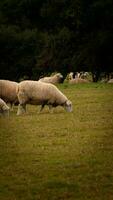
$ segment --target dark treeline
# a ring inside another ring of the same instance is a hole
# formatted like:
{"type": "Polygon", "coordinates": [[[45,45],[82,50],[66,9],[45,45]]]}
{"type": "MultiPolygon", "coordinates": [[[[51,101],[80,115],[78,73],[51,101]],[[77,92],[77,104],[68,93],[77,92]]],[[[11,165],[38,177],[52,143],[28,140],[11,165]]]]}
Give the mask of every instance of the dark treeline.
{"type": "Polygon", "coordinates": [[[2,0],[0,3],[0,70],[1,68],[0,78],[4,79],[17,80],[25,76],[31,79],[36,79],[43,74],[48,74],[55,71],[59,71],[64,75],[71,71],[91,71],[96,82],[100,78],[100,74],[104,72],[109,75],[113,70],[113,0],[2,0]]]}

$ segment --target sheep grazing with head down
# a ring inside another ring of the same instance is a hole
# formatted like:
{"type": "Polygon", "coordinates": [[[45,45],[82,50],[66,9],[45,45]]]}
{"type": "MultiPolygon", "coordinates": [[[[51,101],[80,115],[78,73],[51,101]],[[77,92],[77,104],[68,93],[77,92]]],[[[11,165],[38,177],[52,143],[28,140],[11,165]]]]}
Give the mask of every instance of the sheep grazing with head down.
{"type": "Polygon", "coordinates": [[[53,76],[41,78],[40,81],[44,82],[49,83],[55,84],[60,83],[63,81],[63,77],[61,73],[58,73],[54,75],[53,76]]]}
{"type": "Polygon", "coordinates": [[[59,106],[63,106],[68,112],[71,112],[72,110],[72,104],[70,100],[54,85],[50,83],[46,83],[39,81],[23,81],[19,83],[18,88],[17,94],[19,102],[18,110],[17,115],[20,115],[26,112],[26,104],[39,105],[41,105],[41,109],[40,112],[44,107],[46,105],[48,105],[50,109],[53,107],[59,106]]]}
{"type": "Polygon", "coordinates": [[[9,108],[5,102],[0,98],[0,116],[9,116],[9,108]]]}
{"type": "Polygon", "coordinates": [[[18,101],[17,95],[16,93],[16,89],[18,85],[18,83],[13,81],[5,80],[0,80],[0,98],[2,98],[5,102],[10,104],[10,105],[12,109],[13,104],[17,103],[18,101]]]}

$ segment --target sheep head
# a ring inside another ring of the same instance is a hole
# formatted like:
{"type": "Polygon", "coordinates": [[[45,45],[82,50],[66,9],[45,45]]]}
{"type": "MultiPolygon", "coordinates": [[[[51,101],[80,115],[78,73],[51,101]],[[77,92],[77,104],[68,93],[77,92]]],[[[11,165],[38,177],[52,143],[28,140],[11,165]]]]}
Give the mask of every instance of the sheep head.
{"type": "Polygon", "coordinates": [[[64,109],[65,108],[67,112],[72,112],[72,102],[69,100],[67,100],[64,105],[64,109]]]}

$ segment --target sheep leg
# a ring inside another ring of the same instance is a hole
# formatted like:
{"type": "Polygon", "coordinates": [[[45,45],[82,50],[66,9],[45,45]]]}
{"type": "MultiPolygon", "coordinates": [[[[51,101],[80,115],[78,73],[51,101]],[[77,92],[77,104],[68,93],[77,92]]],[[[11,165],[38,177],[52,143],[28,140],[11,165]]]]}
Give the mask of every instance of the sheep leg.
{"type": "Polygon", "coordinates": [[[10,102],[10,110],[13,111],[13,104],[14,103],[10,102]]]}
{"type": "Polygon", "coordinates": [[[19,104],[18,107],[17,115],[20,115],[26,113],[26,104],[19,104]]]}
{"type": "Polygon", "coordinates": [[[53,108],[52,110],[53,106],[52,105],[48,105],[49,109],[49,112],[52,113],[53,113],[53,108]]]}
{"type": "Polygon", "coordinates": [[[46,104],[42,104],[40,109],[39,112],[40,113],[43,109],[45,105],[46,104]]]}

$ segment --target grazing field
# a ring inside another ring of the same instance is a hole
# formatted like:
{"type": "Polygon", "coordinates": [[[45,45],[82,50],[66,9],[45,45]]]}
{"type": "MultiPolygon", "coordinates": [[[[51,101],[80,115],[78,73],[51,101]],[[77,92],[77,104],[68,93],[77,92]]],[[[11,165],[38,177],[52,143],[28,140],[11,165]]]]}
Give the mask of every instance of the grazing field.
{"type": "Polygon", "coordinates": [[[97,84],[89,83],[91,84],[77,85],[73,85],[63,84],[58,86],[63,92],[73,103],[73,113],[67,113],[63,108],[59,107],[54,109],[53,113],[48,113],[48,107],[43,110],[42,113],[38,114],[38,106],[27,106],[28,110],[27,114],[23,116],[16,116],[17,108],[15,105],[14,111],[10,113],[10,118],[0,118],[0,199],[3,200],[113,200],[113,84],[97,84]]]}

